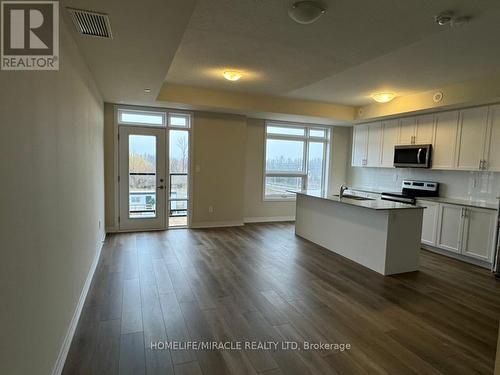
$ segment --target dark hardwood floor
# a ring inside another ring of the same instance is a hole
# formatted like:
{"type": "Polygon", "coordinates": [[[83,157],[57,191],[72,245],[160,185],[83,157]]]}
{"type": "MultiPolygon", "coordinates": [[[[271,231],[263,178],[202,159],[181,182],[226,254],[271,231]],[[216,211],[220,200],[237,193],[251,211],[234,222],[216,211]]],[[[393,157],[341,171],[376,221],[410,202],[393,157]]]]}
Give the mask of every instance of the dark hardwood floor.
{"type": "Polygon", "coordinates": [[[293,224],[248,224],[244,227],[198,230],[178,230],[108,236],[64,369],[64,374],[268,374],[492,374],[500,313],[500,283],[489,271],[422,250],[420,272],[389,277],[384,277],[295,236],[293,224]],[[297,341],[304,342],[349,343],[352,349],[343,351],[322,349],[314,350],[151,350],[151,342],[224,341],[297,341]]]}

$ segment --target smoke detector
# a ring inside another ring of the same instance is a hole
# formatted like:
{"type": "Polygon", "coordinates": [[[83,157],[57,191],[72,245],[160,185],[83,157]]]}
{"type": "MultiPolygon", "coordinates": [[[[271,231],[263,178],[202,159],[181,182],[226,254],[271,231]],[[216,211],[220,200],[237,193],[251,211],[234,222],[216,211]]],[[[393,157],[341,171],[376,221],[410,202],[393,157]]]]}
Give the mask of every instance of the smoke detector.
{"type": "Polygon", "coordinates": [[[310,24],[314,22],[324,14],[326,13],[326,9],[320,2],[316,1],[298,1],[292,4],[288,12],[291,19],[298,23],[303,24],[310,24]]]}
{"type": "Polygon", "coordinates": [[[460,25],[469,22],[470,18],[471,17],[465,16],[457,16],[452,12],[442,12],[434,17],[435,22],[440,26],[447,26],[452,27],[460,25]]]}

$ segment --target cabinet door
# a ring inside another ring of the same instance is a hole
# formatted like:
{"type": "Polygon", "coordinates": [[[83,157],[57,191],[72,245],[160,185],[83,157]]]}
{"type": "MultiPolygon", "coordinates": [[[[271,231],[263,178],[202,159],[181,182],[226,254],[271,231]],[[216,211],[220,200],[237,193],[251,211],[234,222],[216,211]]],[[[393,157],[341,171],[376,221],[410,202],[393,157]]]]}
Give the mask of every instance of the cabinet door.
{"type": "Polygon", "coordinates": [[[382,126],[381,122],[377,122],[369,125],[368,128],[367,156],[367,166],[374,167],[380,167],[381,163],[382,134],[382,126]]]}
{"type": "Polygon", "coordinates": [[[408,118],[404,118],[400,119],[400,130],[399,135],[398,144],[403,145],[413,144],[414,142],[415,130],[415,117],[406,117],[408,118]]]}
{"type": "Polygon", "coordinates": [[[485,261],[491,262],[492,259],[496,220],[496,212],[497,211],[477,208],[466,208],[465,211],[464,230],[462,244],[462,254],[485,261]]]}
{"type": "Polygon", "coordinates": [[[419,144],[432,144],[433,140],[434,130],[434,116],[435,115],[431,114],[424,115],[418,116],[416,118],[414,143],[419,144]]]}
{"type": "Polygon", "coordinates": [[[358,125],[354,127],[353,133],[352,154],[352,166],[362,166],[366,165],[367,153],[368,128],[367,125],[358,125]]]}
{"type": "Polygon", "coordinates": [[[382,144],[381,167],[393,167],[394,161],[394,146],[397,144],[399,135],[399,120],[390,120],[382,122],[382,144]]]}
{"type": "Polygon", "coordinates": [[[423,218],[422,231],[421,242],[429,245],[436,246],[437,236],[438,221],[439,211],[439,203],[428,201],[419,201],[418,204],[420,206],[427,207],[424,209],[423,218]]]}
{"type": "Polygon", "coordinates": [[[458,121],[459,116],[458,111],[450,111],[448,112],[436,113],[435,128],[432,155],[432,169],[453,169],[455,164],[455,158],[456,140],[458,121]]]}
{"type": "Polygon", "coordinates": [[[488,107],[478,107],[460,111],[460,117],[458,129],[458,134],[456,166],[457,169],[466,170],[477,170],[481,169],[481,160],[483,159],[484,151],[485,138],[487,126],[488,114],[488,107]]]}
{"type": "Polygon", "coordinates": [[[500,105],[490,106],[489,115],[489,121],[488,132],[485,150],[485,154],[484,159],[487,161],[485,166],[487,170],[492,171],[499,172],[500,170],[500,105]]]}
{"type": "Polygon", "coordinates": [[[463,217],[463,207],[461,206],[445,204],[439,204],[439,217],[437,241],[436,246],[443,249],[457,253],[460,253],[462,239],[463,217]]]}

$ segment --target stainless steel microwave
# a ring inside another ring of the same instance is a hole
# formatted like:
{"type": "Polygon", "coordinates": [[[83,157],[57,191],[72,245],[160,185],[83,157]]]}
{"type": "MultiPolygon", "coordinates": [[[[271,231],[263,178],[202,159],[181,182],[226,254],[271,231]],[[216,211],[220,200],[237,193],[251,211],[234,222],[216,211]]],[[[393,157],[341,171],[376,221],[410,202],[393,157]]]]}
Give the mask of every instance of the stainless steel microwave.
{"type": "Polygon", "coordinates": [[[395,146],[394,155],[394,167],[417,168],[430,168],[431,164],[431,160],[432,144],[424,144],[422,145],[401,145],[395,146]]]}

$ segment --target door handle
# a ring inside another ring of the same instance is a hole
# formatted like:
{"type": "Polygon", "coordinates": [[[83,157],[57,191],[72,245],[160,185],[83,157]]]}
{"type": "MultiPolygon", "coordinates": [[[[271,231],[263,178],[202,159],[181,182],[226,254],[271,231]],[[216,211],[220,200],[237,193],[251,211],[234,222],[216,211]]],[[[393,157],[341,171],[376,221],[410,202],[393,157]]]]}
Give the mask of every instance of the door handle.
{"type": "Polygon", "coordinates": [[[158,189],[163,189],[166,187],[162,185],[161,185],[156,188],[158,189]]]}
{"type": "Polygon", "coordinates": [[[420,155],[421,157],[422,148],[419,148],[417,154],[417,164],[422,164],[420,158],[421,160],[420,155]]]}

